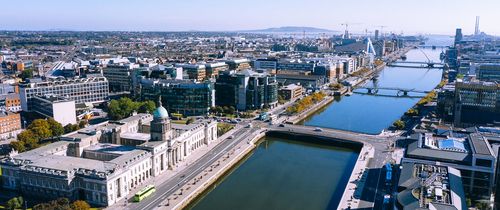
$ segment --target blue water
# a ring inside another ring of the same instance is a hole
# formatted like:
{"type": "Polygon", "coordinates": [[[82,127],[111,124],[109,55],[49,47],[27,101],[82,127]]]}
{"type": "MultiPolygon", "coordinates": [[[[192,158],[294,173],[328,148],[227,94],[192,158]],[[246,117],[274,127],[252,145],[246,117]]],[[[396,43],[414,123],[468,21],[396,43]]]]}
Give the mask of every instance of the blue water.
{"type": "Polygon", "coordinates": [[[349,177],[359,154],[358,150],[341,147],[321,145],[290,140],[267,137],[251,155],[248,159],[222,179],[215,184],[215,188],[206,193],[187,209],[220,210],[236,210],[277,209],[297,210],[312,209],[334,209],[338,206],[349,177]]]}
{"type": "MultiPolygon", "coordinates": [[[[340,101],[336,101],[308,118],[304,120],[303,124],[310,126],[332,128],[372,134],[378,134],[384,129],[388,128],[394,121],[398,119],[410,108],[418,102],[418,98],[389,97],[357,94],[356,93],[349,97],[342,97],[340,101]]],[[[442,70],[436,69],[424,69],[393,67],[387,67],[380,72],[376,80],[368,82],[365,86],[391,87],[412,89],[426,91],[432,90],[441,80],[442,70]]],[[[407,61],[439,61],[440,49],[435,50],[429,49],[415,49],[407,53],[407,61]]],[[[396,91],[384,90],[379,90],[379,94],[396,95],[396,91]]],[[[417,93],[410,93],[410,95],[416,96],[423,95],[417,93]]]]}

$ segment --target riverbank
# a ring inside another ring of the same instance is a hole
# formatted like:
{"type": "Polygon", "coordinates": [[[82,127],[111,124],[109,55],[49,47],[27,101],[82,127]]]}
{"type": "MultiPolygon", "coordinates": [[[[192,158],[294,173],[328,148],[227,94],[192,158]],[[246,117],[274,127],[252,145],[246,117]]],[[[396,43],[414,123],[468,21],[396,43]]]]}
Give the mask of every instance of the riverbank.
{"type": "Polygon", "coordinates": [[[299,113],[289,117],[285,120],[286,125],[287,124],[296,124],[313,114],[318,110],[330,104],[334,99],[334,97],[332,96],[326,96],[323,100],[309,107],[305,110],[299,113]]]}
{"type": "Polygon", "coordinates": [[[162,209],[183,209],[204,192],[214,183],[243,159],[257,146],[257,142],[265,136],[264,130],[260,130],[257,135],[255,135],[248,141],[242,141],[226,154],[211,165],[205,169],[193,179],[186,182],[184,186],[165,199],[165,201],[160,205],[162,209]]]}

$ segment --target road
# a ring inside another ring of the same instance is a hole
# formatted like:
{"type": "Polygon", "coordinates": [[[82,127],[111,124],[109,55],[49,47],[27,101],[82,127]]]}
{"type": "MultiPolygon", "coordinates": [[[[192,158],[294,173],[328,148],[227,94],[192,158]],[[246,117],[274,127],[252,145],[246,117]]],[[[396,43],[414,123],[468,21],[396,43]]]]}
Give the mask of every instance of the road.
{"type": "Polygon", "coordinates": [[[234,146],[242,141],[247,140],[251,133],[255,132],[259,130],[259,128],[241,128],[234,133],[235,139],[228,139],[223,141],[216,146],[209,152],[193,163],[182,171],[165,182],[156,185],[157,193],[156,193],[140,202],[141,203],[132,203],[125,208],[128,209],[132,209],[136,210],[143,209],[152,209],[158,207],[161,203],[165,201],[167,197],[182,187],[188,180],[192,180],[195,177],[234,147],[234,146]]]}

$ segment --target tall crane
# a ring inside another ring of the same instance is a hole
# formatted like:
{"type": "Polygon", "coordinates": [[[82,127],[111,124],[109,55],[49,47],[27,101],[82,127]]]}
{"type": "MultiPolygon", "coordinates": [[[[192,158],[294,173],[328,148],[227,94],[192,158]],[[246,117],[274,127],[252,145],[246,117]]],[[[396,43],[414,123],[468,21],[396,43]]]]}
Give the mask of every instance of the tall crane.
{"type": "Polygon", "coordinates": [[[379,26],[375,26],[380,28],[380,32],[379,32],[381,37],[383,37],[383,29],[389,26],[381,25],[379,26]]]}
{"type": "Polygon", "coordinates": [[[341,23],[342,26],[345,26],[345,30],[344,37],[346,39],[350,38],[349,32],[348,28],[349,30],[349,25],[358,25],[362,23],[354,23],[344,22],[346,23],[341,23]]]}

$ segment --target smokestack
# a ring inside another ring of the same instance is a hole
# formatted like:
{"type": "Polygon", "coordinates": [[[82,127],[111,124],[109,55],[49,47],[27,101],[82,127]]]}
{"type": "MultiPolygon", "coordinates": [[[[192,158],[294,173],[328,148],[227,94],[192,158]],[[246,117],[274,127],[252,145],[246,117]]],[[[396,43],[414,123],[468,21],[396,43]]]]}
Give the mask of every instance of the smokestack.
{"type": "Polygon", "coordinates": [[[480,17],[478,16],[476,16],[475,31],[474,35],[477,35],[475,36],[479,35],[480,31],[479,30],[479,21],[480,17]]]}

